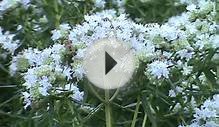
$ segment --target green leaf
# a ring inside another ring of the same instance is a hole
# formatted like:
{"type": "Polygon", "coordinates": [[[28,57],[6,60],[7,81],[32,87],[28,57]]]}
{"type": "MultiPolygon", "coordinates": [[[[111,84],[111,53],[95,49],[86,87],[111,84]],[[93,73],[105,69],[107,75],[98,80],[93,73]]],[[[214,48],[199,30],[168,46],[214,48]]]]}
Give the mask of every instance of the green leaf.
{"type": "Polygon", "coordinates": [[[147,98],[147,94],[146,93],[142,93],[142,97],[141,98],[142,104],[145,114],[147,114],[148,117],[152,124],[152,127],[157,127],[157,124],[155,116],[152,114],[151,108],[149,103],[147,102],[149,102],[147,98]]]}
{"type": "Polygon", "coordinates": [[[215,76],[216,78],[215,74],[214,74],[209,70],[205,70],[204,73],[209,82],[213,85],[214,85],[218,84],[216,83],[216,79],[215,76]]]}

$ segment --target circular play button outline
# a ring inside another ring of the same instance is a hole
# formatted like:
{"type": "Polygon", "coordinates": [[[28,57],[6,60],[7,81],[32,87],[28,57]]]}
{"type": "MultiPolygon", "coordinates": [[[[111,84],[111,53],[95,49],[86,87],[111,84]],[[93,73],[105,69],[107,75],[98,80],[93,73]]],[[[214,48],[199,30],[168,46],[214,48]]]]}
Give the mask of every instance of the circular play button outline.
{"type": "Polygon", "coordinates": [[[101,39],[96,42],[92,44],[87,48],[85,58],[83,63],[86,74],[87,77],[90,82],[96,86],[103,89],[115,89],[123,86],[131,79],[134,72],[136,65],[135,58],[134,54],[129,45],[125,43],[114,38],[104,38],[106,39],[101,39]]]}

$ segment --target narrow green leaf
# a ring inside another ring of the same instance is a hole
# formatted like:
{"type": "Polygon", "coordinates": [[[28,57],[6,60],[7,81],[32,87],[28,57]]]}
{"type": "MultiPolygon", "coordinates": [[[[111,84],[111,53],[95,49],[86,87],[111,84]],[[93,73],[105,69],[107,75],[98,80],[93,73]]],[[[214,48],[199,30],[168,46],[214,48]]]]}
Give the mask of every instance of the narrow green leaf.
{"type": "Polygon", "coordinates": [[[152,127],[157,127],[156,119],[154,115],[152,113],[150,106],[149,102],[148,104],[147,95],[144,93],[143,93],[141,98],[142,104],[145,114],[147,114],[148,117],[152,124],[152,127]]]}

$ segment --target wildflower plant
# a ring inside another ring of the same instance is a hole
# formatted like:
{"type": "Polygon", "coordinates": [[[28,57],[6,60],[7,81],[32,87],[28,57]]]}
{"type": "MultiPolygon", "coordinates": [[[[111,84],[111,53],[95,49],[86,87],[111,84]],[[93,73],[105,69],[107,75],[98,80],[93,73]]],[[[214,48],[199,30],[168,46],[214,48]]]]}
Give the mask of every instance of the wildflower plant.
{"type": "Polygon", "coordinates": [[[210,0],[174,0],[170,1],[152,0],[90,0],[4,0],[0,2],[0,60],[1,58],[0,66],[0,92],[0,126],[49,126],[66,127],[70,126],[77,127],[83,126],[100,127],[106,126],[111,127],[129,126],[134,127],[161,127],[165,126],[176,127],[215,127],[219,126],[218,118],[219,112],[218,94],[219,76],[219,40],[217,18],[217,10],[216,1],[210,0]],[[96,87],[88,81],[85,70],[83,66],[83,61],[86,55],[88,47],[93,45],[96,42],[105,38],[115,38],[128,45],[133,52],[136,58],[136,69],[131,80],[124,86],[120,88],[111,90],[104,90],[96,87]],[[144,9],[149,7],[150,12],[144,9]]]}

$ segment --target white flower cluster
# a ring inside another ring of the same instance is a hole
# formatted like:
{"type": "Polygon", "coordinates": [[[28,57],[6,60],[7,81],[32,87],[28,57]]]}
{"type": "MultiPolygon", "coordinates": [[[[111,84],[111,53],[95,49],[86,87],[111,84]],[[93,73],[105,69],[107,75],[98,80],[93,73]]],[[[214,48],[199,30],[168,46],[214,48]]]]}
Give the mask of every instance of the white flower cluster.
{"type": "Polygon", "coordinates": [[[11,73],[12,75],[16,73],[16,71],[27,71],[28,67],[38,67],[38,66],[50,64],[51,65],[60,65],[61,61],[61,53],[65,51],[65,47],[64,46],[59,44],[55,44],[52,48],[48,48],[43,50],[44,51],[39,51],[38,49],[34,49],[30,48],[25,50],[22,54],[18,54],[18,55],[13,57],[11,66],[10,67],[11,73]]]}
{"type": "Polygon", "coordinates": [[[57,39],[63,38],[67,36],[69,31],[71,28],[69,25],[70,24],[61,24],[59,27],[59,29],[56,29],[52,31],[52,35],[51,39],[54,41],[59,40],[57,39]]]}
{"type": "MultiPolygon", "coordinates": [[[[215,14],[215,2],[202,0],[196,4],[191,4],[187,6],[187,12],[182,13],[181,15],[170,18],[167,22],[162,25],[155,24],[153,25],[145,25],[137,24],[126,17],[126,14],[119,14],[112,10],[106,10],[90,15],[86,15],[83,23],[71,27],[69,24],[61,24],[58,29],[53,30],[51,39],[56,42],[64,42],[67,40],[71,47],[73,47],[75,53],[71,67],[63,64],[62,55],[66,48],[60,44],[56,44],[49,48],[40,51],[36,49],[28,49],[13,58],[11,66],[11,73],[22,72],[25,82],[23,85],[28,90],[23,93],[27,107],[30,105],[32,101],[41,97],[60,92],[61,87],[64,92],[67,88],[73,91],[72,97],[76,100],[82,100],[83,96],[83,92],[80,92],[78,88],[68,80],[73,78],[82,79],[85,73],[82,64],[86,51],[87,47],[101,39],[108,38],[115,38],[122,41],[130,46],[140,62],[146,62],[146,69],[145,73],[152,81],[162,81],[171,77],[171,71],[175,69],[179,71],[183,77],[192,76],[193,70],[193,65],[189,65],[189,61],[195,57],[195,55],[201,55],[205,53],[206,49],[214,48],[218,48],[219,44],[218,40],[219,36],[216,33],[217,26],[214,20],[215,14]],[[57,79],[62,79],[63,82],[57,82],[57,79]]],[[[184,80],[185,83],[175,88],[177,89],[170,90],[169,95],[172,97],[176,97],[178,93],[184,93],[184,89],[191,83],[184,80]]],[[[102,7],[105,5],[105,1],[100,0],[96,0],[95,3],[97,7],[102,7]]],[[[117,0],[121,5],[122,7],[123,2],[117,0]]]]}
{"type": "Polygon", "coordinates": [[[148,65],[148,70],[152,75],[156,75],[158,79],[162,77],[168,78],[169,76],[168,77],[169,73],[168,66],[167,62],[157,61],[156,61],[152,62],[152,63],[148,65]]]}
{"type": "Polygon", "coordinates": [[[23,5],[24,6],[28,6],[28,5],[30,2],[30,0],[3,0],[1,1],[0,2],[0,13],[7,10],[7,9],[17,6],[19,3],[23,5]]]}
{"type": "Polygon", "coordinates": [[[118,13],[122,14],[125,13],[125,8],[126,0],[112,0],[112,2],[118,9],[118,13]]]}
{"type": "Polygon", "coordinates": [[[98,13],[88,16],[87,14],[85,17],[85,21],[82,25],[78,25],[76,26],[70,31],[69,40],[71,40],[73,45],[83,45],[88,46],[95,42],[96,41],[103,38],[107,38],[114,37],[120,40],[122,40],[129,43],[137,50],[143,49],[146,42],[145,43],[144,33],[147,29],[144,26],[136,24],[133,22],[127,19],[125,15],[116,16],[116,12],[112,10],[109,10],[98,13]]]}
{"type": "Polygon", "coordinates": [[[153,61],[159,66],[154,66],[154,62],[150,64],[148,70],[159,79],[161,75],[167,78],[167,74],[171,74],[167,71],[172,68],[176,68],[181,69],[182,74],[186,76],[192,73],[193,67],[188,64],[188,61],[193,58],[198,53],[194,51],[196,50],[200,51],[202,54],[206,49],[213,48],[217,48],[219,42],[218,37],[216,33],[217,25],[214,17],[216,13],[215,10],[215,3],[210,1],[201,0],[196,4],[192,4],[187,6],[187,12],[182,13],[181,15],[170,18],[168,22],[160,26],[155,27],[150,31],[146,33],[148,36],[148,40],[151,40],[155,46],[157,54],[161,53],[155,59],[160,59],[164,62],[161,65],[160,61],[158,65],[157,60],[153,61]],[[164,65],[165,61],[169,61],[171,68],[170,66],[168,70],[164,65]]]}
{"type": "MultiPolygon", "coordinates": [[[[123,41],[131,46],[135,52],[137,57],[142,60],[146,62],[150,62],[148,66],[146,74],[148,73],[156,78],[168,78],[172,68],[176,68],[180,69],[183,75],[188,75],[192,73],[193,67],[188,64],[188,61],[193,58],[195,54],[195,50],[203,51],[209,48],[217,48],[218,42],[218,35],[216,35],[216,30],[217,26],[214,20],[215,13],[214,2],[202,0],[197,4],[192,4],[187,7],[187,11],[181,15],[170,18],[168,22],[162,25],[155,24],[151,26],[149,25],[144,26],[144,25],[134,23],[134,22],[126,18],[126,14],[122,14],[117,16],[115,10],[107,10],[91,15],[85,15],[85,22],[80,25],[75,26],[71,30],[68,26],[67,29],[61,30],[54,30],[52,39],[55,40],[68,36],[67,34],[69,33],[69,39],[72,43],[73,47],[78,47],[77,54],[73,59],[83,59],[86,48],[88,46],[100,39],[105,38],[109,38],[113,37],[123,41]]],[[[79,73],[80,79],[83,74],[83,69],[78,69],[82,71],[79,73]]],[[[80,67],[82,66],[76,65],[80,67]]]]}
{"type": "Polygon", "coordinates": [[[1,27],[0,28],[0,47],[8,51],[13,54],[16,49],[18,48],[20,41],[18,40],[13,40],[15,35],[16,34],[11,34],[8,32],[3,33],[3,31],[1,27]]]}
{"type": "Polygon", "coordinates": [[[84,74],[84,70],[82,66],[79,61],[83,60],[84,56],[85,56],[86,48],[87,47],[95,42],[100,39],[107,38],[115,38],[119,40],[121,40],[130,45],[139,57],[143,57],[149,59],[153,56],[154,52],[154,46],[151,41],[147,41],[145,37],[145,33],[146,31],[152,29],[139,24],[137,24],[130,20],[126,18],[126,15],[122,14],[123,15],[116,16],[116,11],[112,10],[104,10],[106,11],[96,13],[92,15],[86,15],[85,18],[85,22],[80,25],[75,25],[72,29],[68,29],[62,30],[65,32],[59,32],[60,30],[59,29],[55,30],[53,30],[53,34],[52,39],[57,41],[67,37],[66,36],[69,32],[68,39],[72,42],[72,46],[77,48],[76,54],[73,59],[74,59],[75,63],[73,66],[75,71],[74,76],[79,78],[77,79],[82,79],[84,74]],[[58,34],[60,33],[64,33],[66,34],[58,34]]]}
{"type": "Polygon", "coordinates": [[[178,127],[218,127],[219,125],[219,95],[214,95],[212,100],[209,99],[205,101],[201,107],[199,108],[195,108],[194,120],[193,118],[192,123],[191,125],[181,125],[178,127]]]}
{"type": "Polygon", "coordinates": [[[83,100],[84,92],[80,92],[78,86],[77,88],[75,84],[67,84],[67,86],[66,84],[64,88],[60,87],[60,90],[57,90],[58,93],[62,93],[62,91],[73,91],[74,94],[70,96],[77,101],[82,101],[83,100]]]}
{"type": "Polygon", "coordinates": [[[180,0],[178,1],[182,4],[186,4],[189,5],[194,3],[198,0],[180,0]]]}
{"type": "Polygon", "coordinates": [[[66,90],[71,91],[72,89],[72,95],[73,99],[80,101],[82,100],[83,96],[83,92],[80,92],[79,89],[76,89],[76,86],[70,85],[73,87],[69,87],[69,82],[72,78],[73,70],[68,66],[63,64],[63,60],[64,54],[66,49],[64,45],[58,44],[56,44],[52,46],[52,47],[44,49],[45,50],[40,51],[36,49],[32,49],[30,48],[26,50],[21,54],[18,55],[13,58],[12,63],[10,67],[12,75],[13,74],[17,72],[21,72],[24,78],[24,82],[23,85],[24,86],[26,90],[23,94],[24,96],[25,108],[31,105],[31,102],[40,99],[41,97],[55,94],[66,91],[66,90]]]}
{"type": "Polygon", "coordinates": [[[112,2],[119,7],[123,7],[125,4],[126,0],[113,0],[112,2]]]}
{"type": "MultiPolygon", "coordinates": [[[[104,8],[107,2],[107,0],[94,0],[94,3],[95,7],[100,8],[104,8]]],[[[116,5],[119,9],[123,8],[125,4],[125,0],[112,0],[112,4],[116,5]]]]}
{"type": "Polygon", "coordinates": [[[94,3],[95,7],[102,8],[104,8],[106,3],[106,1],[104,0],[94,0],[94,3]]]}

